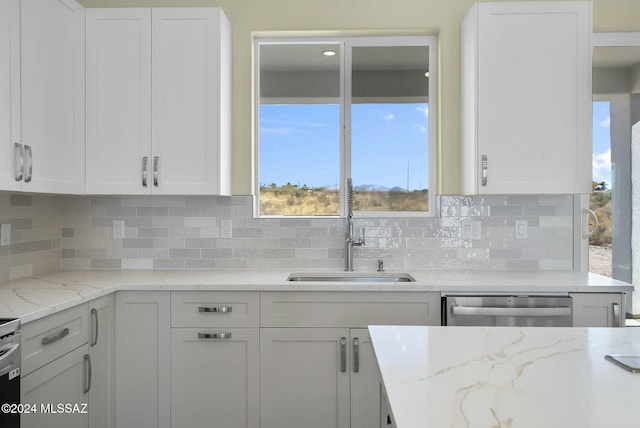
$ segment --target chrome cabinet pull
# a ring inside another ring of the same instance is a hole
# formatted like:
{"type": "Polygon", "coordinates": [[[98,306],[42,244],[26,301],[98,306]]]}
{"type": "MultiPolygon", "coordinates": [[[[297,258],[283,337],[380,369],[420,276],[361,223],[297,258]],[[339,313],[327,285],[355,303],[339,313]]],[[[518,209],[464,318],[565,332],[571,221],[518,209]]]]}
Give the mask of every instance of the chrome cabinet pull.
{"type": "Polygon", "coordinates": [[[612,304],[613,316],[613,326],[616,327],[622,327],[620,311],[620,306],[617,302],[612,304]]]}
{"type": "Polygon", "coordinates": [[[230,332],[224,332],[222,333],[198,333],[198,339],[231,339],[232,337],[232,333],[230,332]]]}
{"type": "Polygon", "coordinates": [[[359,338],[355,337],[357,338],[353,338],[353,371],[356,373],[360,372],[359,371],[359,353],[360,353],[359,349],[360,347],[359,342],[359,338]]]}
{"type": "Polygon", "coordinates": [[[486,186],[487,185],[488,171],[488,164],[487,155],[482,155],[482,162],[481,160],[482,168],[482,186],[486,186]]]}
{"type": "Polygon", "coordinates": [[[154,187],[158,187],[158,174],[159,160],[159,156],[154,156],[153,163],[153,183],[154,187]]]}
{"type": "Polygon", "coordinates": [[[23,179],[24,163],[24,150],[22,145],[16,142],[14,145],[14,175],[15,181],[20,181],[23,179]],[[19,153],[19,163],[16,158],[19,153]],[[18,167],[19,164],[19,169],[18,167]]]}
{"type": "Polygon", "coordinates": [[[69,335],[70,331],[69,328],[65,328],[55,335],[43,337],[41,341],[42,345],[46,345],[57,341],[69,335]]]}
{"type": "Polygon", "coordinates": [[[464,306],[452,306],[451,311],[452,315],[477,316],[510,316],[515,317],[519,316],[530,317],[567,316],[572,315],[571,307],[536,307],[532,308],[520,307],[486,307],[464,306]]]}
{"type": "Polygon", "coordinates": [[[200,313],[231,313],[234,307],[230,306],[208,307],[201,307],[203,306],[197,308],[200,313]]]}
{"type": "Polygon", "coordinates": [[[93,337],[90,346],[93,347],[98,343],[99,324],[98,317],[98,313],[97,309],[93,308],[91,310],[91,314],[93,326],[93,337]]]}
{"type": "Polygon", "coordinates": [[[347,351],[346,349],[347,345],[347,341],[346,337],[341,337],[340,339],[340,343],[341,363],[341,372],[346,372],[346,361],[347,351]]]}
{"type": "Polygon", "coordinates": [[[83,393],[86,394],[90,391],[92,382],[92,372],[91,359],[89,354],[84,354],[85,376],[85,385],[83,389],[83,393]]]}
{"type": "Polygon", "coordinates": [[[26,156],[28,160],[28,165],[27,174],[24,178],[24,182],[29,182],[32,180],[33,164],[33,159],[32,150],[31,146],[27,145],[24,145],[26,156]]]}
{"type": "Polygon", "coordinates": [[[146,156],[145,155],[142,159],[142,186],[144,187],[148,187],[147,180],[147,171],[148,157],[146,156]]]}

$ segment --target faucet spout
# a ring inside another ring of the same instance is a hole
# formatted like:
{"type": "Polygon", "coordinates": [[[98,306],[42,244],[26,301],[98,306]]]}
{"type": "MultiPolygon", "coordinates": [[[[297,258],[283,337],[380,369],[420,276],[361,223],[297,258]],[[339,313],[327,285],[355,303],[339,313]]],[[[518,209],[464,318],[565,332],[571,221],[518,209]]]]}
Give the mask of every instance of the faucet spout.
{"type": "Polygon", "coordinates": [[[351,178],[347,178],[346,189],[347,213],[346,217],[345,246],[345,271],[349,272],[353,272],[353,246],[365,246],[365,230],[363,227],[362,229],[360,237],[356,238],[354,234],[352,205],[353,199],[353,190],[351,178]]]}

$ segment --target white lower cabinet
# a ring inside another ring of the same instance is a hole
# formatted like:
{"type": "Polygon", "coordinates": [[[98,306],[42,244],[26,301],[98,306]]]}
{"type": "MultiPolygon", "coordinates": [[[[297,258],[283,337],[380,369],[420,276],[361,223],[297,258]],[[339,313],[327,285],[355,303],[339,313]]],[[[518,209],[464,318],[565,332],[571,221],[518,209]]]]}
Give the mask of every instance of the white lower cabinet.
{"type": "Polygon", "coordinates": [[[366,326],[375,324],[420,325],[440,325],[440,293],[407,292],[263,292],[261,296],[260,363],[260,384],[261,428],[299,427],[312,428],[362,428],[380,426],[380,401],[379,372],[366,326]]]}
{"type": "Polygon", "coordinates": [[[115,351],[115,390],[116,426],[124,428],[170,428],[170,292],[124,291],[116,293],[116,316],[115,321],[117,344],[115,351]]]}
{"type": "Polygon", "coordinates": [[[347,366],[347,354],[346,345],[349,333],[348,329],[326,328],[261,328],[260,355],[261,428],[299,427],[312,428],[348,428],[350,423],[349,373],[347,366]]]}
{"type": "Polygon", "coordinates": [[[30,412],[24,412],[21,417],[22,428],[87,428],[89,424],[89,392],[91,385],[91,361],[88,351],[88,308],[86,303],[23,325],[22,333],[22,357],[21,402],[30,407],[30,412]]]}
{"type": "Polygon", "coordinates": [[[573,327],[624,327],[625,323],[626,297],[625,293],[571,293],[573,308],[573,327]]]}
{"type": "Polygon", "coordinates": [[[88,345],[85,344],[24,377],[21,383],[22,393],[22,403],[36,408],[36,413],[22,413],[21,424],[22,428],[85,428],[89,427],[88,386],[88,345]],[[69,409],[66,405],[72,405],[69,409]]]}
{"type": "Polygon", "coordinates": [[[323,427],[367,428],[379,425],[379,408],[380,398],[378,369],[367,329],[311,328],[262,328],[261,333],[261,428],[270,427],[297,426],[306,428],[323,427]]]}
{"type": "Polygon", "coordinates": [[[221,329],[171,328],[171,427],[198,427],[259,428],[259,398],[258,377],[259,363],[258,344],[259,337],[258,328],[227,328],[221,329]]]}
{"type": "Polygon", "coordinates": [[[209,291],[171,292],[171,417],[172,427],[202,427],[209,426],[231,428],[260,428],[259,379],[259,292],[209,291]]]}
{"type": "Polygon", "coordinates": [[[91,382],[89,390],[89,428],[115,428],[115,372],[114,368],[115,346],[115,306],[114,295],[111,294],[89,302],[90,327],[89,338],[89,352],[91,367],[91,382]]]}

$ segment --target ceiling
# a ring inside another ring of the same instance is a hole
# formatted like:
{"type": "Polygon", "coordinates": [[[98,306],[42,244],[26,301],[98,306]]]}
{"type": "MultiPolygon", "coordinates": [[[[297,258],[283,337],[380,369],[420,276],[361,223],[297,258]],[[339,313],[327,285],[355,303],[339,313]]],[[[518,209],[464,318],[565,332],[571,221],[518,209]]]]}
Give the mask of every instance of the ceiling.
{"type": "Polygon", "coordinates": [[[593,68],[616,67],[629,67],[640,63],[640,46],[616,47],[606,46],[608,47],[594,47],[592,59],[593,68]]]}

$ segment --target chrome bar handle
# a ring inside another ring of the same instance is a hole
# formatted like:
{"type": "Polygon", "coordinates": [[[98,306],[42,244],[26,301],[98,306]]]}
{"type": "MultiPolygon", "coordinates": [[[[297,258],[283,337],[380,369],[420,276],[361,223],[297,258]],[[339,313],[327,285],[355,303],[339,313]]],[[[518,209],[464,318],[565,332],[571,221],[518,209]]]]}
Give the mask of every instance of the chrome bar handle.
{"type": "Polygon", "coordinates": [[[98,343],[99,323],[98,316],[98,312],[96,308],[92,308],[91,310],[93,337],[91,341],[90,346],[93,347],[98,343]]]}
{"type": "Polygon", "coordinates": [[[46,345],[57,341],[69,335],[70,331],[69,327],[64,329],[57,333],[57,334],[50,336],[43,337],[41,341],[42,345],[46,345]]]}
{"type": "Polygon", "coordinates": [[[203,307],[202,306],[198,307],[198,312],[203,313],[230,313],[233,311],[233,307],[231,306],[208,307],[203,307]]]}
{"type": "Polygon", "coordinates": [[[232,333],[230,332],[223,332],[221,333],[198,333],[198,339],[231,339],[232,337],[232,333]]]}
{"type": "Polygon", "coordinates": [[[83,394],[87,394],[90,391],[92,382],[92,370],[91,359],[89,354],[84,354],[85,376],[85,385],[83,390],[83,394]]]}
{"type": "Polygon", "coordinates": [[[154,187],[158,187],[158,176],[159,160],[159,156],[154,156],[153,161],[153,183],[154,187]]]}
{"type": "Polygon", "coordinates": [[[347,348],[346,350],[347,345],[347,341],[346,337],[342,337],[341,336],[340,341],[341,367],[341,369],[340,367],[341,372],[346,372],[346,368],[347,348]]]}
{"type": "Polygon", "coordinates": [[[452,315],[479,316],[517,316],[536,317],[559,316],[570,316],[572,312],[570,307],[534,307],[530,308],[524,307],[482,307],[460,306],[452,306],[452,315]]]}
{"type": "Polygon", "coordinates": [[[26,157],[28,160],[28,170],[27,174],[24,178],[24,182],[29,182],[32,180],[33,164],[33,159],[32,150],[31,146],[28,145],[24,145],[25,151],[27,156],[26,157]]]}
{"type": "Polygon", "coordinates": [[[359,355],[360,351],[359,338],[355,337],[357,338],[353,338],[353,371],[356,373],[360,372],[359,371],[359,355]]]}
{"type": "Polygon", "coordinates": [[[24,150],[22,145],[16,142],[14,145],[14,169],[15,181],[20,181],[23,179],[24,163],[24,150]],[[19,163],[16,158],[16,156],[19,152],[19,163]],[[19,164],[19,169],[16,168],[19,164]]]}
{"type": "Polygon", "coordinates": [[[148,157],[146,156],[145,155],[142,159],[142,186],[144,187],[148,187],[147,180],[147,171],[148,157]]]}
{"type": "Polygon", "coordinates": [[[481,163],[482,169],[482,186],[486,186],[487,185],[488,173],[488,162],[487,155],[482,155],[482,159],[481,163]]]}
{"type": "Polygon", "coordinates": [[[613,326],[616,327],[622,327],[621,317],[620,306],[617,302],[612,304],[613,316],[613,326]]]}

